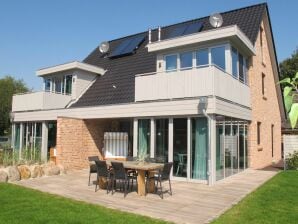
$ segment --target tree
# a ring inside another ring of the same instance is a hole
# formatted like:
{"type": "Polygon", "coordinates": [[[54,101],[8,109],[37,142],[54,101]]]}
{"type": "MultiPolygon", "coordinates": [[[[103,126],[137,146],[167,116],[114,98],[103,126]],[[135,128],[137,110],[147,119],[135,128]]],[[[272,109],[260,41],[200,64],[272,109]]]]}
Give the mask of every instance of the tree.
{"type": "Polygon", "coordinates": [[[284,101],[286,110],[287,113],[290,121],[291,127],[294,128],[297,126],[298,116],[298,103],[297,99],[298,93],[298,72],[296,72],[294,76],[291,77],[293,78],[288,77],[284,79],[279,82],[280,84],[284,85],[283,92],[284,101]]]}
{"type": "Polygon", "coordinates": [[[5,76],[4,78],[0,79],[0,136],[5,134],[9,132],[10,128],[10,115],[12,103],[12,98],[13,94],[23,93],[29,91],[29,89],[23,80],[18,80],[14,78],[11,76],[5,76]]]}
{"type": "Polygon", "coordinates": [[[288,58],[281,62],[279,66],[280,68],[280,74],[282,79],[289,78],[294,78],[295,75],[298,70],[298,47],[293,53],[290,58],[288,58]]]}

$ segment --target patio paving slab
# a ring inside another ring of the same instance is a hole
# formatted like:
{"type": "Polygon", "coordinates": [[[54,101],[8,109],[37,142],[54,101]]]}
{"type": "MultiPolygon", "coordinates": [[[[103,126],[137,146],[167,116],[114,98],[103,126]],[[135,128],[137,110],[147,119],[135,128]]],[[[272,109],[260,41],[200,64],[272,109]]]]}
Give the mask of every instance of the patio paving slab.
{"type": "MultiPolygon", "coordinates": [[[[119,192],[106,194],[106,190],[99,190],[94,193],[94,186],[87,186],[88,178],[88,170],[84,170],[70,171],[65,175],[46,177],[19,181],[14,183],[19,185],[62,196],[91,203],[100,205],[111,208],[161,219],[177,223],[185,223],[194,224],[207,223],[220,215],[247,195],[275,175],[279,170],[259,170],[247,169],[245,171],[220,181],[213,186],[209,186],[202,184],[178,181],[172,181],[173,196],[165,194],[163,200],[157,194],[148,194],[146,197],[138,196],[136,191],[131,192],[124,199],[123,193],[119,192]]],[[[166,188],[168,187],[166,181],[163,186],[166,188]]]]}

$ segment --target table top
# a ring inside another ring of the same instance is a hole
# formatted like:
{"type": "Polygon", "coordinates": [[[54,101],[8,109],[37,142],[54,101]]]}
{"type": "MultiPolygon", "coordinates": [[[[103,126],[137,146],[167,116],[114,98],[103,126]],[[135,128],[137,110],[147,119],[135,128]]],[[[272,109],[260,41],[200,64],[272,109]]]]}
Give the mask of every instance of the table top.
{"type": "Polygon", "coordinates": [[[157,170],[163,168],[164,164],[158,163],[145,162],[133,161],[125,161],[113,160],[109,159],[108,161],[107,159],[107,164],[110,165],[111,165],[111,162],[122,162],[125,168],[129,169],[140,170],[148,171],[151,170],[157,170]]]}

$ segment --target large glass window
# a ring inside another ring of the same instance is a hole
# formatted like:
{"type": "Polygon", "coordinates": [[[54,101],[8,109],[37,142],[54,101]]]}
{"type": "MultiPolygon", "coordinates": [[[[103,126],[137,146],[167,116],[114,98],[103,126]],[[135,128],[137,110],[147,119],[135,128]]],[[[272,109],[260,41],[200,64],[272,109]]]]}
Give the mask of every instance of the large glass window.
{"type": "Polygon", "coordinates": [[[224,160],[225,162],[224,155],[224,131],[223,127],[224,127],[223,123],[220,122],[216,124],[216,180],[220,180],[224,178],[224,160]]]}
{"type": "Polygon", "coordinates": [[[211,48],[211,62],[224,70],[225,70],[225,46],[223,46],[219,47],[211,48]]]}
{"type": "Polygon", "coordinates": [[[51,91],[51,79],[47,78],[48,79],[44,79],[45,91],[51,91]]]}
{"type": "Polygon", "coordinates": [[[62,89],[62,86],[61,79],[57,78],[55,80],[55,92],[57,93],[61,93],[62,89]]]}
{"type": "Polygon", "coordinates": [[[173,55],[169,55],[165,56],[166,70],[167,71],[173,71],[177,70],[177,55],[175,54],[173,55]]]}
{"type": "Polygon", "coordinates": [[[15,150],[19,150],[20,148],[20,125],[18,122],[16,125],[15,123],[15,127],[14,140],[14,148],[15,150]]]}
{"type": "Polygon", "coordinates": [[[209,58],[208,49],[202,49],[204,50],[200,50],[196,52],[196,66],[201,66],[208,65],[209,63],[209,58]]]}
{"type": "Polygon", "coordinates": [[[181,53],[180,56],[180,68],[183,69],[188,69],[192,68],[193,53],[191,52],[183,52],[185,53],[181,53]]]}
{"type": "Polygon", "coordinates": [[[150,154],[150,119],[141,119],[139,120],[138,121],[138,155],[144,156],[145,154],[148,158],[150,154]]]}
{"type": "Polygon", "coordinates": [[[168,160],[168,123],[169,125],[168,119],[156,119],[155,124],[156,124],[155,141],[155,158],[157,162],[167,162],[168,160]]]}
{"type": "Polygon", "coordinates": [[[243,82],[244,82],[244,60],[243,56],[239,53],[239,80],[243,82]]]}
{"type": "Polygon", "coordinates": [[[175,118],[177,119],[173,119],[173,135],[174,139],[173,146],[173,156],[174,164],[173,175],[179,177],[187,177],[187,119],[185,118],[175,118]]]}
{"type": "Polygon", "coordinates": [[[66,85],[65,89],[65,93],[69,95],[73,94],[72,93],[72,75],[67,75],[65,78],[65,87],[66,85]]]}
{"type": "Polygon", "coordinates": [[[192,140],[191,161],[191,178],[194,179],[207,180],[208,150],[208,123],[206,118],[193,118],[192,121],[192,140]]]}
{"type": "Polygon", "coordinates": [[[236,49],[234,48],[232,48],[232,73],[233,77],[238,78],[238,53],[236,49]]]}

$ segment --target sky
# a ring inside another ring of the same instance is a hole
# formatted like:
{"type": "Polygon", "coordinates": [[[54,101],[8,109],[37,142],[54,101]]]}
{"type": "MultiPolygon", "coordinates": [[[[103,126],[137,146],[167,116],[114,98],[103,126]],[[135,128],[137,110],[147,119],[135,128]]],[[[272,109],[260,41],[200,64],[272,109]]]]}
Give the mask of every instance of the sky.
{"type": "MultiPolygon", "coordinates": [[[[0,79],[6,75],[11,75],[18,79],[23,79],[29,87],[40,91],[43,81],[34,74],[38,69],[76,60],[81,61],[101,42],[144,31],[149,29],[210,15],[215,12],[222,12],[263,2],[258,0],[215,0],[211,1],[201,0],[129,0],[121,1],[111,0],[107,1],[91,0],[50,0],[46,1],[36,0],[17,1],[13,0],[0,0],[0,79]]],[[[268,0],[269,9],[277,53],[279,62],[289,57],[298,46],[298,31],[297,26],[298,18],[296,14],[298,9],[298,0],[281,1],[275,0],[268,0]]]]}

